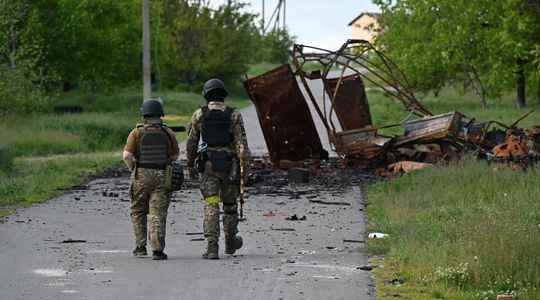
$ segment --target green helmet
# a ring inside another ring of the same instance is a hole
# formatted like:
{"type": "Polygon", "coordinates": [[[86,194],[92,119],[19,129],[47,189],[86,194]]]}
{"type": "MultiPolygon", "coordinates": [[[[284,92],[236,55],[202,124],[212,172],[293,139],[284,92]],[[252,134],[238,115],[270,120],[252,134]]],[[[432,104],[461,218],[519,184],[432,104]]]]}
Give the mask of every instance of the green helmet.
{"type": "Polygon", "coordinates": [[[140,115],[143,117],[162,117],[164,116],[163,107],[161,102],[160,100],[162,99],[149,99],[144,101],[140,109],[140,115]]]}
{"type": "Polygon", "coordinates": [[[225,86],[222,80],[213,78],[209,80],[204,84],[202,94],[204,98],[208,101],[224,101],[224,99],[228,96],[228,92],[225,88],[225,86]]]}

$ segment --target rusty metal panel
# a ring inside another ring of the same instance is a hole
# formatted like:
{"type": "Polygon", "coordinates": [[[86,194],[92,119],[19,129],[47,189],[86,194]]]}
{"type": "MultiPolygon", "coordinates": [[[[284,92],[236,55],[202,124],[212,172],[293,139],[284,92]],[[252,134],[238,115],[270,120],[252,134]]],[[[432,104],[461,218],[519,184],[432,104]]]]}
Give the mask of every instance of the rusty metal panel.
{"type": "Polygon", "coordinates": [[[396,145],[400,145],[412,142],[423,142],[441,139],[443,139],[451,135],[454,136],[458,136],[460,130],[461,114],[456,112],[448,113],[430,117],[426,117],[421,119],[408,122],[404,124],[405,134],[397,140],[396,145]]]}
{"type": "Polygon", "coordinates": [[[281,160],[298,161],[313,158],[318,159],[327,157],[328,153],[323,148],[307,104],[289,65],[284,65],[262,75],[246,80],[244,86],[251,100],[255,106],[272,162],[277,166],[281,160]]]}
{"type": "Polygon", "coordinates": [[[336,152],[345,157],[363,160],[367,160],[372,159],[383,153],[385,144],[391,140],[379,137],[375,128],[369,128],[350,130],[336,133],[336,152]]]}
{"type": "MultiPolygon", "coordinates": [[[[360,76],[355,74],[343,78],[334,103],[334,109],[343,130],[350,130],[362,128],[372,125],[372,121],[367,98],[363,82],[360,76]]],[[[325,84],[325,89],[332,98],[336,90],[339,78],[334,78],[330,79],[323,79],[325,84]]]]}

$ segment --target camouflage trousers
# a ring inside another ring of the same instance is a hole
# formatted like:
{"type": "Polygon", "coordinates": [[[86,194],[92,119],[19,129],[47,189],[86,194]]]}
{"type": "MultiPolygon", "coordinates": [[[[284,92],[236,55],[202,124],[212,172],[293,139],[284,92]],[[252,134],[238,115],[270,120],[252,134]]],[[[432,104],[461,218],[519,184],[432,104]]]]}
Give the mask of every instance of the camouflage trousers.
{"type": "Polygon", "coordinates": [[[171,167],[164,170],[137,168],[132,175],[132,183],[130,188],[131,202],[131,217],[135,240],[136,247],[145,247],[147,242],[147,236],[149,236],[150,244],[153,251],[163,251],[165,246],[166,224],[167,212],[170,201],[171,189],[170,185],[171,171],[171,167]],[[147,234],[147,215],[149,218],[149,234],[147,234]]]}
{"type": "Polygon", "coordinates": [[[237,198],[239,194],[239,185],[217,176],[206,174],[202,174],[200,187],[204,200],[204,222],[203,220],[204,235],[207,241],[218,241],[220,234],[220,225],[219,218],[220,214],[219,203],[223,203],[223,226],[225,239],[233,238],[238,232],[238,211],[237,198]]]}

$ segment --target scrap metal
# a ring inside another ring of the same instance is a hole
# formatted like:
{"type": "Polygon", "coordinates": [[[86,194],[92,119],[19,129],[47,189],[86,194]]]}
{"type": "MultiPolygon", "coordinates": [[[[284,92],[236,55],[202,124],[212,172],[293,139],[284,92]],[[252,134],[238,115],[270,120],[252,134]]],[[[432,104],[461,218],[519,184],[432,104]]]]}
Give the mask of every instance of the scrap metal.
{"type": "Polygon", "coordinates": [[[518,124],[533,112],[526,113],[509,126],[495,120],[479,121],[458,112],[450,112],[434,116],[415,96],[404,74],[389,58],[367,41],[359,40],[349,40],[339,50],[335,51],[304,45],[294,45],[290,65],[284,65],[257,77],[248,79],[244,84],[248,94],[255,105],[273,165],[284,169],[305,167],[308,161],[311,168],[320,166],[318,159],[328,158],[328,152],[323,148],[309,109],[308,99],[325,128],[331,148],[346,165],[356,164],[383,163],[390,166],[384,172],[397,173],[428,166],[441,160],[451,160],[460,157],[464,150],[475,151],[482,157],[496,161],[514,161],[527,162],[540,157],[540,126],[525,129],[517,128],[518,124]],[[372,88],[379,90],[403,105],[409,116],[404,120],[396,120],[396,124],[376,128],[373,124],[364,82],[368,82],[372,88]],[[404,134],[396,136],[386,136],[379,133],[381,129],[400,126],[404,134]],[[322,81],[322,92],[314,93],[315,85],[309,83],[316,80],[322,81]],[[305,94],[300,90],[299,83],[303,88],[305,94]]]}
{"type": "Polygon", "coordinates": [[[280,161],[298,161],[310,158],[325,158],[329,155],[323,148],[308,107],[291,69],[287,64],[269,72],[244,82],[246,90],[255,106],[272,162],[278,167],[280,161]]]}

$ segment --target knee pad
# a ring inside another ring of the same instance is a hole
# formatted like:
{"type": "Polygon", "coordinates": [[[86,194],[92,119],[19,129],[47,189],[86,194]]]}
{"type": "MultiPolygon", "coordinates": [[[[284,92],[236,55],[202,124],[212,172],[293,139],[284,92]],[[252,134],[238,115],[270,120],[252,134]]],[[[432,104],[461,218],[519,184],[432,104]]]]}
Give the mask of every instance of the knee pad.
{"type": "Polygon", "coordinates": [[[206,205],[210,205],[214,206],[215,205],[219,205],[220,201],[220,199],[219,195],[211,195],[213,196],[208,196],[204,197],[204,201],[206,205]]]}

